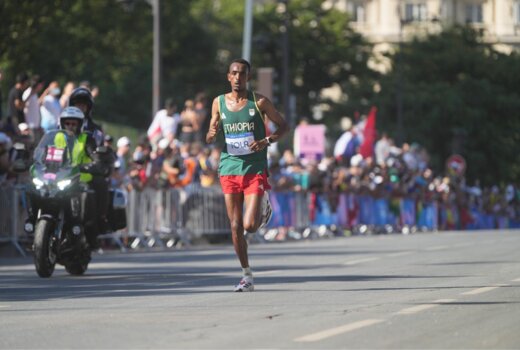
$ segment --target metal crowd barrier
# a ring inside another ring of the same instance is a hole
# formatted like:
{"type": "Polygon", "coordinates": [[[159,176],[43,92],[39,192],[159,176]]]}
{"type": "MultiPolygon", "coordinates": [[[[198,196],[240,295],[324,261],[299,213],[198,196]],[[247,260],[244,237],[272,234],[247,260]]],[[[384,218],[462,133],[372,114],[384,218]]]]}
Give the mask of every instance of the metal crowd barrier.
{"type": "Polygon", "coordinates": [[[10,243],[23,256],[27,255],[21,244],[21,242],[27,237],[23,231],[23,216],[21,213],[24,206],[23,200],[25,197],[23,194],[24,186],[18,185],[0,184],[0,243],[10,243]]]}
{"type": "MultiPolygon", "coordinates": [[[[470,229],[520,228],[520,221],[493,214],[480,212],[475,207],[463,213],[454,206],[434,202],[423,202],[408,198],[375,198],[368,195],[360,195],[349,193],[334,194],[303,192],[278,192],[271,191],[270,196],[273,209],[273,217],[268,226],[260,231],[260,239],[267,240],[275,239],[280,231],[296,238],[305,238],[313,234],[320,236],[331,233],[331,228],[349,230],[353,233],[387,233],[394,232],[409,233],[415,230],[470,229]],[[466,224],[462,223],[462,217],[466,217],[466,224]],[[468,215],[472,218],[472,222],[467,222],[468,215]]],[[[227,216],[224,198],[219,187],[211,188],[204,188],[199,185],[190,185],[183,189],[158,190],[149,188],[142,191],[132,191],[128,193],[127,220],[127,228],[101,237],[113,241],[121,250],[160,247],[172,248],[181,245],[189,245],[198,238],[219,235],[230,235],[230,226],[227,216]]],[[[25,216],[24,185],[1,184],[0,189],[0,243],[12,244],[20,254],[25,255],[24,247],[32,243],[31,238],[23,230],[23,223],[25,216]]]]}
{"type": "Polygon", "coordinates": [[[230,232],[230,227],[226,212],[224,198],[219,188],[205,188],[195,185],[191,185],[184,189],[170,189],[166,190],[146,189],[142,191],[133,191],[129,193],[129,202],[127,214],[128,220],[128,231],[127,236],[133,241],[129,244],[131,248],[161,246],[172,247],[179,243],[187,245],[192,241],[205,235],[225,234],[230,232]]]}

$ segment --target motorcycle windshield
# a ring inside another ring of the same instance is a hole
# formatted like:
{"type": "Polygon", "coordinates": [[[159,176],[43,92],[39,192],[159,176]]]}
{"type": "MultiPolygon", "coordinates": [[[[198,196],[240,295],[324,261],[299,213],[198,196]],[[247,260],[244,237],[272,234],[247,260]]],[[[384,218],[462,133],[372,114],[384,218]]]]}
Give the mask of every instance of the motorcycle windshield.
{"type": "Polygon", "coordinates": [[[64,130],[54,130],[45,134],[34,151],[34,169],[38,176],[42,176],[48,180],[58,180],[67,177],[74,169],[72,155],[76,138],[74,134],[64,130]]]}

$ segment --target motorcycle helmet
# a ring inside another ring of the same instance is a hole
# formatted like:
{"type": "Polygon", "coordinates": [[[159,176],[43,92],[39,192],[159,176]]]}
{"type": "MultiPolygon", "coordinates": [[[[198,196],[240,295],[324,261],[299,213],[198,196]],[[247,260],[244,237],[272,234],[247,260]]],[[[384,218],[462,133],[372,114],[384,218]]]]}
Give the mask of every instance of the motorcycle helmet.
{"type": "Polygon", "coordinates": [[[69,98],[69,106],[75,106],[79,103],[83,103],[87,106],[87,110],[84,113],[86,117],[90,117],[91,116],[91,112],[94,105],[94,100],[90,90],[84,87],[81,87],[74,89],[69,98]]]}
{"type": "Polygon", "coordinates": [[[60,129],[65,130],[67,130],[66,129],[65,125],[66,121],[71,119],[78,120],[79,124],[75,131],[75,134],[79,134],[81,132],[85,116],[84,115],[82,111],[78,108],[69,106],[64,109],[60,115],[60,129]]]}

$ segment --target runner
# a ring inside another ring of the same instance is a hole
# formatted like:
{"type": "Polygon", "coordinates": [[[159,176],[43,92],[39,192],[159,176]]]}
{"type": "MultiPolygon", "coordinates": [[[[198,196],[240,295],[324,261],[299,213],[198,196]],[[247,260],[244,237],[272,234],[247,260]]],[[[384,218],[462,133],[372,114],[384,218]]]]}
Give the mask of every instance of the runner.
{"type": "Polygon", "coordinates": [[[224,195],[228,217],[230,221],[234,248],[243,270],[243,276],[239,284],[234,288],[235,292],[249,292],[254,290],[253,276],[249,263],[247,249],[247,243],[244,236],[244,230],[252,234],[269,222],[272,213],[267,192],[270,188],[267,178],[267,147],[271,144],[278,141],[288,130],[287,124],[268,98],[247,89],[247,83],[251,77],[251,67],[248,61],[241,59],[236,59],[231,62],[227,76],[232,91],[217,97],[213,100],[210,125],[206,138],[207,143],[214,143],[219,133],[225,140],[220,159],[219,172],[220,180],[224,195]],[[265,117],[273,122],[278,128],[270,136],[266,136],[265,117]]]}

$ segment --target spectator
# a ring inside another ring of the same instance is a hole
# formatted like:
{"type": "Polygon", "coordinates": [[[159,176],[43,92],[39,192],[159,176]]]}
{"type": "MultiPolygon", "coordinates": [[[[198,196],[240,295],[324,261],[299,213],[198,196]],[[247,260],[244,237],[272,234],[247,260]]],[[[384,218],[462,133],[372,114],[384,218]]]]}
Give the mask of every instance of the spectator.
{"type": "Polygon", "coordinates": [[[104,141],[104,146],[107,147],[111,147],[109,148],[113,149],[113,137],[111,135],[107,134],[105,134],[104,141]]]}
{"type": "Polygon", "coordinates": [[[63,92],[59,100],[61,108],[63,109],[68,106],[69,98],[72,92],[75,88],[76,87],[74,82],[68,81],[70,82],[67,82],[63,90],[63,92]]]}
{"type": "Polygon", "coordinates": [[[4,182],[8,175],[10,167],[9,154],[10,148],[11,150],[12,143],[11,139],[4,133],[0,131],[0,183],[4,182]]]}
{"type": "Polygon", "coordinates": [[[152,154],[151,160],[150,183],[151,187],[160,187],[165,184],[159,184],[160,174],[162,170],[163,163],[169,153],[170,141],[166,138],[162,138],[157,144],[157,149],[152,154]]]}
{"type": "Polygon", "coordinates": [[[181,123],[180,138],[179,138],[181,142],[191,144],[189,143],[195,142],[196,136],[200,128],[198,120],[197,114],[194,109],[194,104],[192,100],[186,100],[185,103],[184,109],[181,113],[181,123]]]}
{"type": "Polygon", "coordinates": [[[379,166],[384,166],[386,160],[390,154],[391,144],[390,140],[386,132],[383,132],[381,138],[376,142],[375,147],[375,152],[376,164],[381,165],[379,166]]]}
{"type": "Polygon", "coordinates": [[[342,128],[344,132],[336,142],[334,148],[333,154],[339,164],[346,165],[348,166],[352,157],[356,154],[361,143],[359,135],[352,126],[352,122],[349,117],[342,120],[342,128]]]}
{"type": "Polygon", "coordinates": [[[196,95],[195,100],[194,110],[196,114],[197,123],[199,127],[195,138],[197,142],[205,142],[205,133],[209,128],[209,124],[210,118],[208,118],[207,102],[207,98],[205,94],[201,92],[196,95]]]}
{"type": "Polygon", "coordinates": [[[41,106],[39,95],[42,90],[43,90],[44,84],[43,80],[41,79],[39,75],[34,75],[31,79],[31,85],[24,92],[22,97],[25,104],[24,109],[25,116],[26,122],[33,131],[37,133],[41,126],[40,104],[41,106]]]}
{"type": "Polygon", "coordinates": [[[200,178],[201,186],[206,187],[211,187],[217,184],[218,176],[218,167],[220,155],[218,148],[209,148],[207,147],[202,149],[198,156],[198,160],[200,171],[200,178]],[[213,152],[217,150],[218,154],[213,152]]]}
{"type": "Polygon", "coordinates": [[[116,155],[117,159],[115,160],[119,162],[119,169],[118,171],[123,177],[125,173],[126,175],[127,169],[127,155],[129,154],[131,143],[129,138],[125,136],[122,137],[117,140],[117,150],[116,155]]]}
{"type": "Polygon", "coordinates": [[[46,131],[56,129],[58,125],[61,112],[62,109],[59,100],[59,96],[61,92],[58,82],[54,81],[49,84],[49,86],[42,95],[43,99],[42,105],[40,109],[41,117],[41,127],[46,131]]]}
{"type": "Polygon", "coordinates": [[[157,112],[151,124],[148,129],[147,133],[149,141],[154,145],[157,145],[157,143],[160,139],[165,138],[171,142],[175,137],[180,120],[180,115],[176,113],[177,107],[171,97],[165,101],[165,108],[157,112]]]}
{"type": "Polygon", "coordinates": [[[160,187],[166,188],[169,187],[176,187],[181,177],[184,173],[184,163],[179,151],[178,143],[175,139],[166,151],[164,160],[162,165],[162,169],[159,177],[159,181],[160,187]]]}
{"type": "Polygon", "coordinates": [[[129,174],[129,179],[130,181],[128,187],[129,190],[135,190],[142,191],[148,183],[149,174],[148,167],[150,158],[149,157],[149,144],[141,144],[136,147],[132,156],[133,161],[130,167],[129,174]]]}
{"type": "Polygon", "coordinates": [[[19,73],[16,78],[16,83],[14,87],[10,90],[8,97],[8,119],[7,124],[14,128],[17,124],[25,122],[25,112],[24,114],[25,103],[23,99],[23,94],[27,87],[28,87],[29,79],[26,73],[19,73]]]}
{"type": "Polygon", "coordinates": [[[96,85],[95,84],[92,88],[91,92],[92,94],[93,99],[97,98],[99,96],[100,90],[98,86],[96,85]]]}
{"type": "Polygon", "coordinates": [[[201,147],[201,145],[197,143],[185,143],[181,145],[179,150],[182,161],[182,173],[178,174],[177,178],[172,187],[183,188],[195,182],[199,182],[198,175],[198,166],[197,162],[195,158],[198,153],[198,151],[201,147]]]}
{"type": "Polygon", "coordinates": [[[26,123],[20,123],[18,126],[18,134],[16,137],[16,142],[20,142],[24,144],[26,149],[30,151],[32,151],[35,146],[34,138],[29,127],[26,123]]]}

